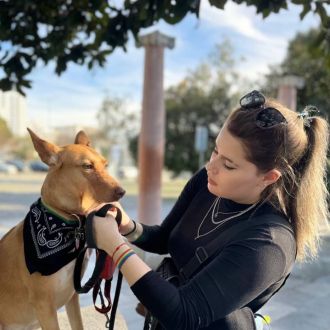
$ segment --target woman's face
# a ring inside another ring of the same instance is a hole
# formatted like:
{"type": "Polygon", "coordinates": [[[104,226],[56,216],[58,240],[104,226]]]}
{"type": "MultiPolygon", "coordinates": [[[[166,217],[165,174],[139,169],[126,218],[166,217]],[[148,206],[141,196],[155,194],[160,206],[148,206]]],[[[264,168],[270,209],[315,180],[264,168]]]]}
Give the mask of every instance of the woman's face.
{"type": "Polygon", "coordinates": [[[265,187],[264,175],[258,173],[257,168],[254,164],[246,160],[245,153],[243,146],[239,139],[230,134],[225,125],[217,137],[216,144],[211,156],[210,160],[206,166],[208,177],[208,188],[210,192],[217,196],[233,200],[238,203],[247,204],[252,204],[259,200],[261,192],[265,187]]]}

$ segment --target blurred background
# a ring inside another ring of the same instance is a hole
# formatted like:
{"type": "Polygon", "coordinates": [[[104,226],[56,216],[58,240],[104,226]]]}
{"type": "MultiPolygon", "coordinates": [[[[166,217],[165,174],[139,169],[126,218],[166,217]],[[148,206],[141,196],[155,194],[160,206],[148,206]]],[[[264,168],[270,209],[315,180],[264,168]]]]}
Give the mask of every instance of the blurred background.
{"type": "MultiPolygon", "coordinates": [[[[288,2],[287,9],[282,8],[277,12],[260,12],[268,18],[256,13],[256,8],[228,1],[223,10],[211,5],[209,1],[200,1],[199,18],[191,13],[173,26],[162,20],[147,28],[141,28],[140,34],[147,34],[157,30],[175,39],[174,49],[166,50],[164,66],[164,98],[166,113],[164,166],[173,176],[182,175],[196,171],[199,165],[199,155],[193,143],[196,127],[202,125],[208,128],[208,150],[212,149],[214,139],[226,116],[238,103],[239,97],[253,88],[260,88],[267,96],[278,97],[280,87],[286,77],[296,76],[303,81],[293,83],[297,93],[295,101],[297,110],[301,112],[306,104],[316,105],[326,116],[330,110],[328,92],[330,77],[329,55],[321,47],[320,34],[323,30],[320,17],[313,9],[311,1],[301,1],[309,4],[310,8],[288,2]],[[304,9],[304,20],[299,19],[304,9]]],[[[137,174],[137,141],[141,126],[141,116],[143,89],[144,49],[137,47],[132,36],[126,43],[126,53],[120,46],[113,50],[102,67],[95,65],[89,70],[87,65],[69,62],[60,77],[53,72],[58,69],[58,58],[54,58],[45,66],[39,58],[33,71],[27,75],[31,88],[24,88],[24,96],[13,83],[9,91],[0,91],[0,172],[45,171],[45,166],[38,162],[25,128],[29,127],[42,137],[61,145],[71,143],[77,131],[83,128],[91,137],[96,148],[109,158],[112,172],[120,177],[135,178],[137,174]]],[[[1,44],[0,55],[16,51],[19,47],[6,39],[1,44]]],[[[45,25],[40,24],[39,35],[45,35],[45,25]]],[[[3,58],[1,64],[7,63],[3,58]]],[[[5,29],[5,23],[0,28],[5,29]]]]}

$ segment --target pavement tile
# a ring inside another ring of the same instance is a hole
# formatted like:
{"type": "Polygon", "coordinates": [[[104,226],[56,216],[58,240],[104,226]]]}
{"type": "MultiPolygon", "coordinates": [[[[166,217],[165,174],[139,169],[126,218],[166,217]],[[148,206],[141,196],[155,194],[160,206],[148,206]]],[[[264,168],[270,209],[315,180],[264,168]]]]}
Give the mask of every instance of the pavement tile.
{"type": "Polygon", "coordinates": [[[295,290],[308,294],[312,294],[315,297],[320,297],[329,296],[330,294],[330,282],[326,282],[322,280],[322,281],[317,280],[311,283],[307,283],[307,284],[296,287],[295,290]]]}
{"type": "Polygon", "coordinates": [[[271,324],[272,330],[310,330],[330,330],[329,323],[323,319],[318,318],[314,313],[293,313],[282,319],[278,321],[271,324]]]}

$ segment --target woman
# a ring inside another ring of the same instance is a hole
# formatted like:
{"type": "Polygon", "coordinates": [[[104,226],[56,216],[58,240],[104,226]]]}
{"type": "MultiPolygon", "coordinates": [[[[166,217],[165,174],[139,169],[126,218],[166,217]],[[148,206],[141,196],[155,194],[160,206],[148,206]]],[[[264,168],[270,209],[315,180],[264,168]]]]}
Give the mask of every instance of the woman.
{"type": "Polygon", "coordinates": [[[240,99],[240,108],[230,114],[216,139],[214,150],[207,165],[190,179],[170,213],[160,226],[149,226],[134,222],[124,211],[123,221],[119,229],[111,214],[106,217],[113,221],[94,221],[94,233],[98,247],[111,255],[136,296],[166,329],[255,329],[253,313],[257,312],[283,284],[292,269],[295,259],[302,261],[309,256],[316,257],[321,226],[327,224],[328,211],[327,204],[327,191],[325,183],[326,157],[329,131],[326,120],[314,115],[311,107],[299,114],[272,100],[266,100],[260,92],[254,91],[240,99]],[[194,255],[197,249],[220,237],[223,242],[231,229],[244,223],[246,228],[230,238],[223,248],[198,269],[178,288],[163,279],[137,256],[129,247],[122,235],[135,245],[147,251],[162,254],[169,253],[178,269],[186,265],[194,255]]]}

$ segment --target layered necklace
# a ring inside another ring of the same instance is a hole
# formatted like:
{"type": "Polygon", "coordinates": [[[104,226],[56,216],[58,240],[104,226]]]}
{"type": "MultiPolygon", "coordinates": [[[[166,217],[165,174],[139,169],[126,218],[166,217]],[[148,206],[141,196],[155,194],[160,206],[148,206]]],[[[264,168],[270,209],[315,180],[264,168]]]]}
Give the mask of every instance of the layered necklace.
{"type": "Polygon", "coordinates": [[[205,236],[213,232],[221,226],[227,222],[232,219],[240,216],[246,213],[255,207],[258,203],[258,202],[255,203],[251,205],[245,209],[241,211],[227,212],[222,212],[218,209],[220,208],[221,197],[217,197],[212,204],[206,213],[201,222],[198,228],[197,233],[195,240],[205,236]],[[200,234],[200,231],[210,212],[211,214],[211,220],[215,227],[205,233],[200,234]],[[220,220],[216,220],[219,214],[228,214],[226,215],[233,214],[225,218],[220,220]]]}

